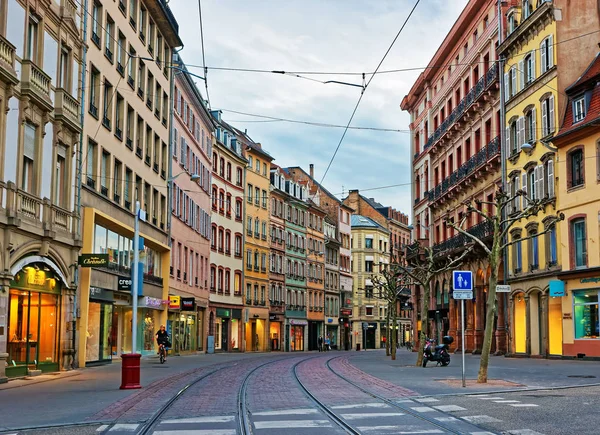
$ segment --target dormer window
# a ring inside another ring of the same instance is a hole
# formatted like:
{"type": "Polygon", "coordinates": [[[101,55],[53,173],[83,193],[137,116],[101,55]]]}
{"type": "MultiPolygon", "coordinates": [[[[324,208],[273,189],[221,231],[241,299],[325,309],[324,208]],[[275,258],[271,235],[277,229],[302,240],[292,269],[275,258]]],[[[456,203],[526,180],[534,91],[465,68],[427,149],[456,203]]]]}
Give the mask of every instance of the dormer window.
{"type": "Polygon", "coordinates": [[[515,31],[519,23],[518,22],[516,15],[516,13],[512,12],[508,17],[508,34],[510,34],[515,31]]]}
{"type": "Polygon", "coordinates": [[[533,1],[531,0],[523,0],[523,5],[522,9],[523,17],[524,20],[528,18],[532,13],[533,15],[533,1]]]}
{"type": "Polygon", "coordinates": [[[582,96],[573,101],[573,123],[577,123],[584,120],[586,116],[586,111],[585,98],[586,97],[582,96]]]}

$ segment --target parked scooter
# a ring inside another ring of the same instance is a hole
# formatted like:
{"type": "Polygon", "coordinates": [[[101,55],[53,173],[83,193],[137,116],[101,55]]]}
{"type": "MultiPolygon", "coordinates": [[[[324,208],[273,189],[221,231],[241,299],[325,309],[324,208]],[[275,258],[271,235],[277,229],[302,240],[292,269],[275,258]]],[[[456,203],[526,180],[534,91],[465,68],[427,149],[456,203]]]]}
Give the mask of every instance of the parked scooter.
{"type": "Polygon", "coordinates": [[[454,339],[450,336],[444,336],[442,340],[444,344],[435,345],[435,339],[427,339],[425,344],[424,351],[423,361],[422,366],[426,367],[427,362],[430,361],[437,362],[437,365],[447,366],[450,362],[449,345],[453,343],[454,339]]]}

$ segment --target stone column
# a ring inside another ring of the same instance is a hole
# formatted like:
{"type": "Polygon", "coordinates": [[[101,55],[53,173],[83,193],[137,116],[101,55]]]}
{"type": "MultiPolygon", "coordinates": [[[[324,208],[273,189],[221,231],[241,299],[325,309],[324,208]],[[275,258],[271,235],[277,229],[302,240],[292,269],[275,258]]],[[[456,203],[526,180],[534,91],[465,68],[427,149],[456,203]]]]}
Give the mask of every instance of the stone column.
{"type": "Polygon", "coordinates": [[[458,304],[452,299],[450,299],[449,304],[449,323],[450,321],[449,329],[449,335],[455,339],[454,343],[450,345],[450,351],[455,351],[458,347],[458,326],[457,322],[459,319],[458,315],[459,311],[458,304]]]}
{"type": "Polygon", "coordinates": [[[540,355],[548,358],[549,352],[549,335],[548,320],[549,314],[548,297],[548,293],[541,293],[541,305],[540,309],[542,318],[540,324],[541,322],[541,328],[540,332],[541,338],[541,342],[540,355]]]}
{"type": "Polygon", "coordinates": [[[526,317],[525,315],[526,321],[526,353],[527,355],[531,355],[531,321],[530,323],[531,315],[530,311],[531,307],[530,300],[530,296],[531,295],[527,294],[523,297],[525,298],[526,306],[526,317]]]}
{"type": "Polygon", "coordinates": [[[483,345],[484,331],[484,313],[486,309],[484,298],[486,294],[483,288],[477,290],[476,309],[475,316],[475,324],[474,343],[474,347],[473,354],[480,354],[483,345]]]}
{"type": "Polygon", "coordinates": [[[8,381],[8,379],[5,373],[7,362],[9,356],[8,353],[0,353],[0,384],[9,382],[8,381]]]}
{"type": "Polygon", "coordinates": [[[466,342],[465,345],[465,352],[473,352],[474,346],[474,305],[472,301],[465,301],[466,311],[465,337],[466,342]]]}
{"type": "Polygon", "coordinates": [[[497,327],[495,332],[496,344],[496,350],[495,355],[502,355],[509,352],[507,345],[507,332],[506,330],[507,326],[505,320],[505,299],[510,296],[505,293],[498,293],[497,296],[497,316],[498,314],[497,327]]]}

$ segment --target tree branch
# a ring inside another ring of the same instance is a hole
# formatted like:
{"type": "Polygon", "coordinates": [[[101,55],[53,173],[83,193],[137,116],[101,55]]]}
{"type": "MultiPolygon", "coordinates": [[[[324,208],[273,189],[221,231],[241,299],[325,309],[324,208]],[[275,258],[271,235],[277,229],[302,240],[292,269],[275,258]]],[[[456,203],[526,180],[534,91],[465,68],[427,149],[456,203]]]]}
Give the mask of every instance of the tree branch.
{"type": "Polygon", "coordinates": [[[455,229],[460,233],[468,237],[478,244],[483,248],[487,255],[491,255],[491,251],[484,242],[474,235],[463,229],[459,227],[454,223],[450,221],[446,221],[446,223],[450,225],[451,227],[455,229]]]}
{"type": "Polygon", "coordinates": [[[467,255],[472,251],[472,247],[467,247],[460,256],[456,257],[448,262],[444,267],[440,268],[433,273],[437,274],[448,271],[448,270],[452,269],[462,263],[462,262],[467,255]]]}

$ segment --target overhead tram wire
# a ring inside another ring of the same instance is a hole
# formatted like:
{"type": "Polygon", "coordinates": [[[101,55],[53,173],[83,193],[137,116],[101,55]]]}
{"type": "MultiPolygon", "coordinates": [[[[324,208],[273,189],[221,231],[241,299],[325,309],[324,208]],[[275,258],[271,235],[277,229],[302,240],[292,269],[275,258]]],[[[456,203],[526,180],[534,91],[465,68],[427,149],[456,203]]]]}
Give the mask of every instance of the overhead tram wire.
{"type": "Polygon", "coordinates": [[[203,63],[204,77],[205,86],[207,101],[209,110],[211,110],[211,107],[208,86],[208,81],[207,76],[208,70],[206,66],[205,55],[204,37],[201,5],[201,0],[198,0],[199,20],[200,31],[201,39],[202,59],[203,63]]]}
{"type": "MultiPolygon", "coordinates": [[[[395,37],[382,58],[374,72],[364,86],[354,109],[344,131],[336,148],[328,164],[319,184],[322,185],[323,182],[341,146],[361,102],[365,92],[380,68],[396,41],[399,37],[421,0],[417,0],[395,37]]],[[[365,78],[363,74],[363,82],[365,78]]]]}

